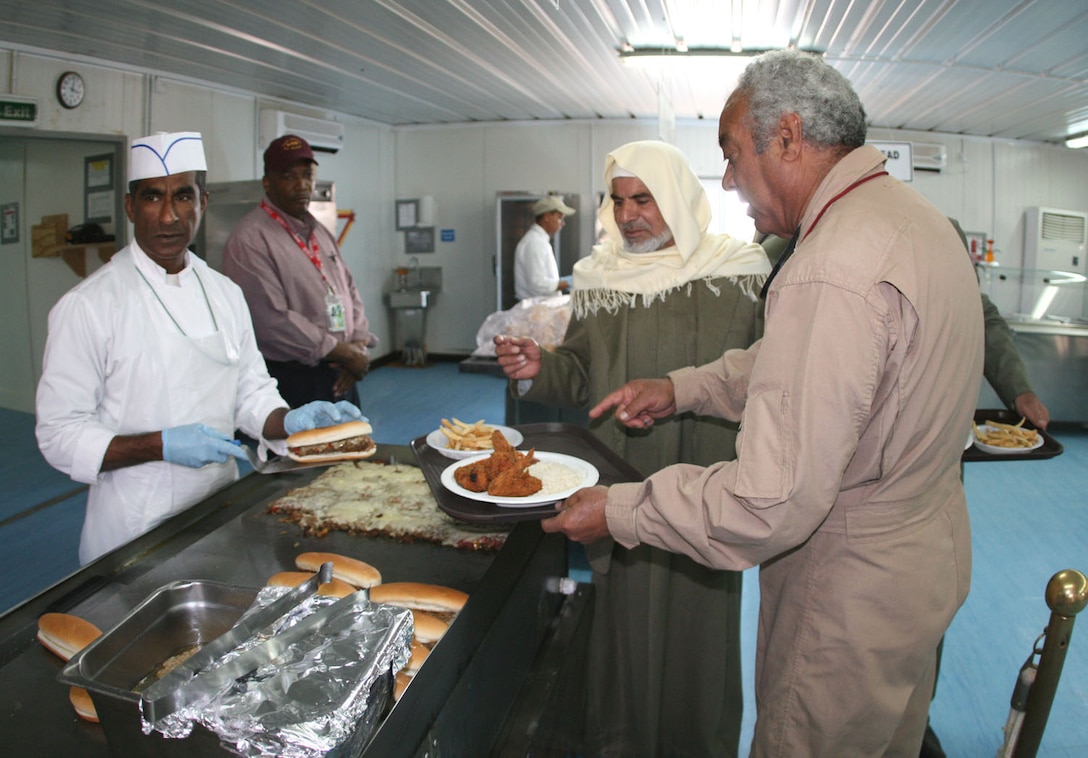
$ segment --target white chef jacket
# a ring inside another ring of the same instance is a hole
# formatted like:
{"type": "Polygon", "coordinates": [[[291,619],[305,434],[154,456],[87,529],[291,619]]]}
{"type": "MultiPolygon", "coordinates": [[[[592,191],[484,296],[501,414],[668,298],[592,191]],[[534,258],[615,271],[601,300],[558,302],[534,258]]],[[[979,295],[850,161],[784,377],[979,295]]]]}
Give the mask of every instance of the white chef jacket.
{"type": "Polygon", "coordinates": [[[49,463],[75,480],[91,484],[80,549],[83,564],[147,531],[175,513],[196,503],[238,477],[234,460],[195,469],[159,461],[103,472],[99,468],[113,436],[145,433],[190,423],[204,423],[232,435],[237,427],[257,439],[270,412],[285,405],[257,350],[250,316],[239,287],[189,253],[184,270],[171,276],[132,243],[95,273],[64,295],[49,313],[49,330],[36,400],[38,445],[49,463]]]}
{"type": "Polygon", "coordinates": [[[555,294],[558,288],[559,274],[555,253],[547,233],[540,225],[534,223],[519,242],[515,250],[514,267],[515,295],[519,300],[531,297],[555,294]]]}

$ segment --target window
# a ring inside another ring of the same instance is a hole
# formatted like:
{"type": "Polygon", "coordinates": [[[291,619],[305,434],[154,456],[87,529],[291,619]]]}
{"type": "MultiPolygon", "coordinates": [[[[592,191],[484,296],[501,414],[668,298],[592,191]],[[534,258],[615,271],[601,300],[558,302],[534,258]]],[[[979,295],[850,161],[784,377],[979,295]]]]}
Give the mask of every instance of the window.
{"type": "Polygon", "coordinates": [[[747,204],[742,202],[735,191],[725,191],[721,185],[721,177],[714,179],[700,179],[711,205],[712,218],[708,231],[712,233],[724,233],[742,240],[751,241],[756,233],[753,220],[747,216],[747,204]]]}

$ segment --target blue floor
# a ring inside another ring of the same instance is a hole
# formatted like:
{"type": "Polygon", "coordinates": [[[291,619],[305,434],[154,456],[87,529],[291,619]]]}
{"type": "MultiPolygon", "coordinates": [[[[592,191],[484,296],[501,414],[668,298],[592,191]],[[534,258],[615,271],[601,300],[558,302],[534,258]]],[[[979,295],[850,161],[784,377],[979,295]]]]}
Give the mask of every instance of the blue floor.
{"type": "MultiPolygon", "coordinates": [[[[1012,688],[1018,671],[1050,617],[1043,595],[1048,580],[1058,569],[1073,568],[1088,572],[1088,530],[1085,526],[1088,474],[1088,432],[1077,426],[1052,430],[1065,447],[1065,454],[1048,461],[973,463],[966,465],[965,480],[972,520],[974,555],[972,591],[948,633],[937,692],[930,718],[949,756],[956,758],[992,758],[1000,745],[1012,688]]],[[[0,541],[6,556],[0,578],[0,610],[8,608],[74,571],[85,494],[79,486],[47,466],[34,445],[32,416],[0,409],[0,437],[5,455],[0,457],[0,541]]],[[[505,382],[497,377],[459,372],[456,363],[435,362],[424,368],[378,367],[360,384],[361,404],[373,426],[378,444],[403,444],[436,428],[443,417],[500,422],[504,419],[505,382]]],[[[1082,758],[1088,754],[1088,635],[1088,611],[1079,634],[1075,634],[1038,755],[1047,758],[1082,758]]],[[[745,572],[742,653],[745,669],[745,716],[742,734],[742,755],[746,755],[755,713],[752,685],[758,591],[756,571],[745,572]]]]}
{"type": "Polygon", "coordinates": [[[454,417],[469,423],[482,419],[490,423],[502,424],[505,419],[505,379],[481,373],[460,373],[457,362],[431,362],[423,368],[406,368],[394,365],[385,365],[369,373],[358,386],[361,407],[373,427],[373,438],[380,444],[405,444],[438,428],[442,419],[454,417]]]}

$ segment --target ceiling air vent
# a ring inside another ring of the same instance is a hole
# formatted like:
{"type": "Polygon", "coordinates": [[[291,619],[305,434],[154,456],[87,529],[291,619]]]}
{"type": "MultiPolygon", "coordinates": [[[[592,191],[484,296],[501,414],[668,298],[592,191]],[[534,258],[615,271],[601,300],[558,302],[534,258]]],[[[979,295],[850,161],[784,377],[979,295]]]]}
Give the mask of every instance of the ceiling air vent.
{"type": "Polygon", "coordinates": [[[343,147],[345,126],[340,122],[310,117],[278,110],[263,110],[261,114],[262,145],[266,146],[273,140],[286,134],[293,134],[301,137],[309,143],[313,150],[331,153],[336,153],[343,147]]]}
{"type": "Polygon", "coordinates": [[[915,170],[932,171],[940,172],[947,167],[947,153],[944,145],[937,143],[926,143],[912,142],[912,148],[913,166],[915,170]]]}

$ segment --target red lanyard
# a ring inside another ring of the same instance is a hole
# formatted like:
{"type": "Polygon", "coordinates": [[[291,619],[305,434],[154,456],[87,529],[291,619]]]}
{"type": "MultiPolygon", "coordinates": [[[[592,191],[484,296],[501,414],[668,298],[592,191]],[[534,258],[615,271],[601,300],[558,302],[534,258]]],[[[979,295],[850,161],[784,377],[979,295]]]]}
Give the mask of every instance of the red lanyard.
{"type": "Polygon", "coordinates": [[[288,224],[282,216],[262,198],[260,207],[290,235],[299,247],[307,256],[321,275],[323,280],[327,283],[323,270],[323,263],[319,253],[319,248],[315,231],[311,231],[310,235],[309,246],[302,239],[288,224]]]}
{"type": "Polygon", "coordinates": [[[807,232],[802,236],[806,237],[811,233],[829,207],[834,203],[861,185],[871,180],[879,177],[888,175],[888,171],[882,171],[862,178],[853,183],[828,201],[819,212],[807,232]]]}
{"type": "MultiPolygon", "coordinates": [[[[764,283],[760,295],[760,299],[765,300],[771,283],[793,253],[800,238],[800,230],[798,229],[781,255],[764,283]]],[[[859,179],[829,200],[818,213],[805,236],[813,230],[824,214],[832,204],[865,182],[889,174],[886,170],[859,179]]]]}

